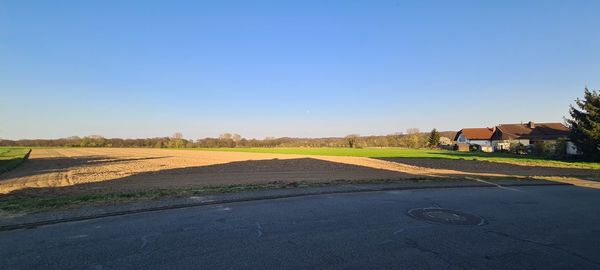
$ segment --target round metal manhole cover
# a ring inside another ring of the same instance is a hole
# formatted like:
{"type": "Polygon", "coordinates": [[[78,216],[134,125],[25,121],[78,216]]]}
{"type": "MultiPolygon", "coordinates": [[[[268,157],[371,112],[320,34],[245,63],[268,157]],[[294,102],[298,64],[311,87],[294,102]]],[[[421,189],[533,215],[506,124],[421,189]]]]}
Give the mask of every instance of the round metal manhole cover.
{"type": "Polygon", "coordinates": [[[441,224],[458,225],[475,225],[480,226],[486,223],[484,219],[475,215],[453,210],[438,208],[418,208],[409,210],[407,214],[411,217],[419,220],[437,223],[441,224]]]}

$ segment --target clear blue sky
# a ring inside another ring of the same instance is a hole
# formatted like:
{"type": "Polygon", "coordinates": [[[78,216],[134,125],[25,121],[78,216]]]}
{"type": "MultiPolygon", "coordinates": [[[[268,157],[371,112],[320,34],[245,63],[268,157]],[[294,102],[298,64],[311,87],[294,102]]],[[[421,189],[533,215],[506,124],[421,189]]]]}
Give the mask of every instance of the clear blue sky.
{"type": "Polygon", "coordinates": [[[15,1],[0,1],[0,138],[49,138],[97,134],[109,137],[144,137],[167,136],[178,130],[187,138],[201,138],[227,132],[238,133],[245,137],[286,136],[305,137],[382,134],[404,131],[409,128],[450,130],[532,120],[539,122],[560,122],[574,99],[582,95],[584,86],[600,89],[600,1],[224,1],[15,1]]]}

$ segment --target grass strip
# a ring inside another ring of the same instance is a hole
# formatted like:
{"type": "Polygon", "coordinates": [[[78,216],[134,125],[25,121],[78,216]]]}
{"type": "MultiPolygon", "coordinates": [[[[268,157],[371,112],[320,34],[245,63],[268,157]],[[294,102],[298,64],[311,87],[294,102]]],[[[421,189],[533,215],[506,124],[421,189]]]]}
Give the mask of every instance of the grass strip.
{"type": "Polygon", "coordinates": [[[200,195],[230,193],[248,191],[255,191],[296,187],[301,184],[246,184],[187,188],[175,189],[164,189],[144,191],[116,193],[99,194],[40,196],[16,195],[10,195],[0,198],[0,210],[8,212],[26,212],[48,210],[99,203],[103,204],[142,201],[164,198],[170,198],[200,195]]]}
{"type": "Polygon", "coordinates": [[[548,167],[591,169],[600,169],[600,163],[596,162],[588,162],[564,160],[556,160],[528,155],[519,155],[508,153],[492,152],[494,153],[474,152],[461,152],[445,150],[427,149],[384,148],[191,148],[190,150],[237,152],[284,154],[313,155],[340,156],[347,156],[377,158],[425,158],[436,159],[484,161],[500,163],[548,167]]]}
{"type": "Polygon", "coordinates": [[[23,148],[0,148],[0,174],[8,171],[13,169],[17,167],[27,160],[31,152],[31,149],[23,148]]]}
{"type": "MultiPolygon", "coordinates": [[[[177,198],[202,195],[219,194],[284,189],[303,187],[321,187],[348,184],[407,184],[408,187],[413,184],[418,185],[426,182],[449,186],[455,185],[459,186],[466,183],[477,183],[481,184],[486,182],[477,181],[464,178],[447,177],[436,179],[426,177],[409,179],[395,180],[340,180],[329,182],[275,182],[264,184],[239,184],[186,188],[164,189],[130,192],[79,195],[75,194],[65,194],[51,196],[45,195],[22,195],[14,194],[0,197],[0,210],[11,213],[27,213],[78,207],[88,205],[102,205],[155,200],[156,199],[177,198]]],[[[522,182],[538,183],[547,182],[528,178],[521,178],[507,179],[503,178],[502,181],[512,180],[522,182]]],[[[486,179],[491,183],[496,182],[497,178],[479,178],[486,179]]]]}

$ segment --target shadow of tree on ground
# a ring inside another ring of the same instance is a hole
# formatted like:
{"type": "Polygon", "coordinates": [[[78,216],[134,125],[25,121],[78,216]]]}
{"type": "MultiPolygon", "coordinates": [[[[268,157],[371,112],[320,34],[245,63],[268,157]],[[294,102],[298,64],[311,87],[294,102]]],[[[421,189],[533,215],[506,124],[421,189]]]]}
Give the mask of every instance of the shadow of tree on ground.
{"type": "Polygon", "coordinates": [[[379,159],[398,163],[408,165],[426,168],[452,170],[475,174],[482,173],[502,174],[510,176],[540,176],[575,177],[587,180],[600,181],[600,170],[573,168],[565,168],[536,166],[522,165],[484,161],[474,160],[460,160],[432,158],[398,158],[392,157],[390,158],[377,158],[379,159]]]}
{"type": "MultiPolygon", "coordinates": [[[[310,158],[295,158],[293,159],[279,159],[239,161],[213,165],[160,170],[156,171],[136,173],[132,175],[93,183],[83,183],[61,187],[25,187],[0,196],[22,195],[33,196],[51,196],[63,194],[92,194],[167,189],[240,184],[297,183],[329,183],[333,182],[344,183],[348,181],[392,181],[434,179],[445,179],[450,180],[457,177],[453,175],[443,176],[431,176],[413,174],[402,172],[321,160],[310,158]]],[[[85,165],[95,159],[91,157],[81,159],[85,165]]],[[[58,158],[52,158],[52,162],[56,162],[58,158]]],[[[48,161],[40,160],[41,164],[48,161]]]]}
{"type": "Polygon", "coordinates": [[[169,158],[169,156],[143,157],[144,158],[116,158],[113,156],[106,156],[97,155],[93,156],[69,157],[38,158],[26,160],[18,169],[6,172],[7,173],[0,174],[0,182],[12,178],[27,176],[31,176],[53,172],[66,172],[73,168],[89,166],[98,166],[108,164],[128,162],[169,158]]]}

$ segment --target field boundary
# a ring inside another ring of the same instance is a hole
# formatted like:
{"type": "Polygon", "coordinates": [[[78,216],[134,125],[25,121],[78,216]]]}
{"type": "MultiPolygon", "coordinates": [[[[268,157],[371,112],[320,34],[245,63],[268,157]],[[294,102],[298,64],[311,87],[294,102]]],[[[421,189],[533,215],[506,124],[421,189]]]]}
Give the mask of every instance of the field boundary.
{"type": "Polygon", "coordinates": [[[20,161],[13,164],[5,168],[0,168],[0,174],[2,174],[7,172],[16,168],[22,164],[27,160],[28,160],[30,155],[32,151],[30,148],[20,161]]]}
{"type": "Polygon", "coordinates": [[[390,184],[371,185],[359,184],[355,184],[340,186],[335,186],[330,189],[320,189],[317,187],[286,189],[287,192],[278,193],[281,189],[270,190],[259,192],[241,192],[237,194],[220,194],[220,197],[208,200],[180,202],[160,206],[144,207],[137,209],[111,211],[103,213],[94,214],[61,218],[42,219],[34,221],[11,224],[0,225],[0,231],[9,231],[21,229],[32,229],[37,227],[56,224],[89,220],[103,218],[169,210],[224,204],[254,201],[272,200],[289,198],[335,194],[373,192],[404,190],[440,189],[449,188],[479,188],[483,187],[500,188],[536,186],[559,186],[572,185],[567,183],[544,182],[542,183],[503,183],[502,185],[495,183],[485,182],[471,183],[449,184],[445,183],[440,185],[426,186],[413,185],[405,186],[398,186],[390,184]],[[238,196],[245,193],[248,196],[238,196]]]}

